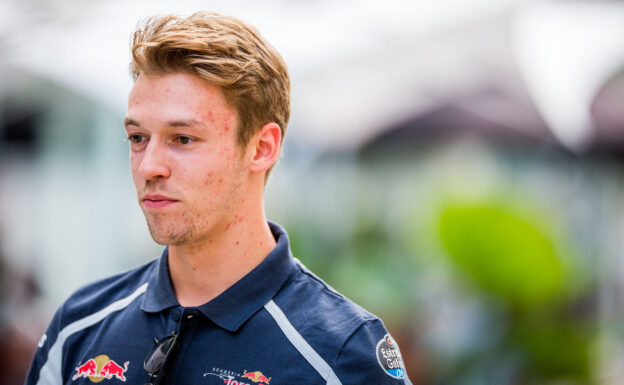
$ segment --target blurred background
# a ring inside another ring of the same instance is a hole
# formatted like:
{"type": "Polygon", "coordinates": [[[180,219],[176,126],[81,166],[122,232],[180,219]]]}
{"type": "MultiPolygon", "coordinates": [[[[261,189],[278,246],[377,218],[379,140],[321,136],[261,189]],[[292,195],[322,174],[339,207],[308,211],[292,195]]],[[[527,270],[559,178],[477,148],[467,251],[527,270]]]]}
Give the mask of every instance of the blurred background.
{"type": "Polygon", "coordinates": [[[128,70],[130,36],[139,20],[155,14],[176,13],[186,15],[202,8],[237,16],[253,23],[284,57],[292,76],[292,115],[283,155],[267,187],[267,216],[289,229],[294,255],[334,287],[382,318],[399,344],[413,384],[460,385],[624,384],[624,237],[624,1],[423,0],[419,2],[355,0],[190,1],[0,0],[0,356],[1,384],[21,384],[36,345],[54,310],[80,285],[159,257],[161,248],[150,239],[131,184],[123,125],[127,96],[132,85],[128,70]]]}

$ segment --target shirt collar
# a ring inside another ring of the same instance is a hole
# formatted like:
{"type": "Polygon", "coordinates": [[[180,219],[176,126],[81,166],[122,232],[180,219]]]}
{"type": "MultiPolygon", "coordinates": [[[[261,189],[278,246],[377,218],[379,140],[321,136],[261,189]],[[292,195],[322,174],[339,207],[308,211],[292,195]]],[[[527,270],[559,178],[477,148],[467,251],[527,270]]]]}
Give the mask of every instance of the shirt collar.
{"type": "Polygon", "coordinates": [[[179,304],[175,296],[170,278],[170,275],[168,265],[168,247],[165,247],[160,258],[157,262],[156,267],[152,272],[149,278],[147,290],[142,300],[141,309],[146,312],[155,313],[160,312],[170,307],[179,306],[179,304]]]}
{"type": "MultiPolygon", "coordinates": [[[[284,284],[296,266],[290,250],[288,237],[284,229],[273,222],[269,222],[269,226],[277,244],[264,260],[255,268],[245,276],[214,299],[205,304],[197,307],[203,314],[221,327],[229,331],[235,331],[274,296],[284,284]]],[[[142,310],[149,312],[159,312],[168,308],[179,305],[172,288],[167,261],[169,249],[165,248],[156,269],[151,276],[146,294],[143,299],[142,310]]]]}

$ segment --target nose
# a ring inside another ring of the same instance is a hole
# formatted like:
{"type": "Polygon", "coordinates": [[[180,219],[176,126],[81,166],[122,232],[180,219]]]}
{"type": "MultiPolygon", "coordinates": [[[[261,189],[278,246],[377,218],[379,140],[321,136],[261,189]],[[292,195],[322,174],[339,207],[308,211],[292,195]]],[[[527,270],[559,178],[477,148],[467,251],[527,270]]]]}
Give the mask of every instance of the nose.
{"type": "Polygon", "coordinates": [[[168,163],[166,147],[153,137],[147,145],[140,161],[137,171],[142,178],[146,180],[154,180],[166,178],[170,177],[170,168],[168,163]]]}

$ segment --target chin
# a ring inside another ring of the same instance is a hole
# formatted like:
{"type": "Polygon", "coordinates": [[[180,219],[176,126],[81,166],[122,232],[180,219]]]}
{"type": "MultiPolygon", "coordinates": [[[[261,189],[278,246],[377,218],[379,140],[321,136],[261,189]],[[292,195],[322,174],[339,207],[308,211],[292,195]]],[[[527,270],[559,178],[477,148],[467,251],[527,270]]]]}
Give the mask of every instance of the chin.
{"type": "Polygon", "coordinates": [[[172,245],[177,246],[186,244],[192,241],[194,232],[191,228],[179,228],[175,226],[168,228],[162,224],[156,225],[148,221],[148,228],[151,236],[156,243],[163,245],[172,245]]]}
{"type": "Polygon", "coordinates": [[[179,246],[184,245],[190,243],[192,238],[184,234],[168,234],[164,235],[159,233],[154,233],[150,232],[153,239],[156,243],[163,245],[179,246]]]}

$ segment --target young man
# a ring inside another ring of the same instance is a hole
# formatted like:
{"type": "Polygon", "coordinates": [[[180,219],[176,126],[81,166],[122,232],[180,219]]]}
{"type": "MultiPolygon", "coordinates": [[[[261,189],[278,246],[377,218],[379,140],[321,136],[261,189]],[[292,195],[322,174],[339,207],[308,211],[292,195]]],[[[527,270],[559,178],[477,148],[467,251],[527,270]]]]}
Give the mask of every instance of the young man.
{"type": "Polygon", "coordinates": [[[289,116],[289,78],[283,59],[254,29],[238,19],[210,13],[197,13],[185,19],[171,16],[151,19],[134,33],[131,68],[135,83],[129,98],[125,127],[130,145],[130,165],[139,201],[154,241],[167,246],[159,259],[133,270],[84,287],[71,296],[56,313],[39,345],[26,384],[64,384],[123,381],[134,384],[207,384],[252,385],[363,384],[409,384],[398,347],[380,320],[329,288],[291,256],[286,231],[264,217],[263,194],[266,177],[277,159],[289,116]]]}

